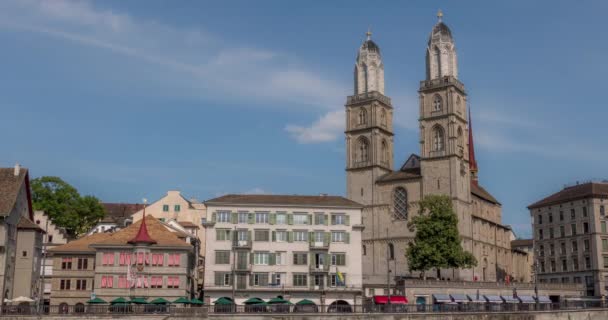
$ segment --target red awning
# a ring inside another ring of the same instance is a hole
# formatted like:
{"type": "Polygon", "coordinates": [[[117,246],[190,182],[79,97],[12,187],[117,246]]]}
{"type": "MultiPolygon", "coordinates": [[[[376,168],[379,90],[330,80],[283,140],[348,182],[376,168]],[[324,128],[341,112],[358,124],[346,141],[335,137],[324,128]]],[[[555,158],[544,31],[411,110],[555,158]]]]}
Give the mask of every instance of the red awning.
{"type": "MultiPolygon", "coordinates": [[[[407,298],[404,296],[390,296],[390,303],[393,304],[407,304],[408,302],[407,298]]],[[[374,296],[374,303],[377,304],[387,304],[388,302],[388,296],[384,295],[376,295],[378,296],[374,296]]]]}

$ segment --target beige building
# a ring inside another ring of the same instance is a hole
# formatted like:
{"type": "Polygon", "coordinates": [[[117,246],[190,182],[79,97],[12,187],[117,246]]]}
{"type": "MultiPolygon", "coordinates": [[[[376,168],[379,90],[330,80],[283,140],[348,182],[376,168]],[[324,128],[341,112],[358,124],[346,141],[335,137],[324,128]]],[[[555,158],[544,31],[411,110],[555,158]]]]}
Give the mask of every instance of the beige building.
{"type": "Polygon", "coordinates": [[[129,226],[113,233],[107,232],[93,234],[48,250],[53,254],[54,260],[53,282],[51,298],[51,305],[83,305],[94,295],[108,302],[119,297],[128,298],[145,298],[150,301],[156,298],[163,298],[172,301],[180,297],[191,298],[195,296],[194,261],[194,246],[189,243],[190,238],[187,234],[174,230],[154,217],[146,215],[145,223],[141,219],[129,226]]]}
{"type": "Polygon", "coordinates": [[[36,299],[39,267],[38,263],[41,255],[41,231],[32,221],[34,217],[32,207],[29,183],[29,174],[28,170],[17,165],[13,168],[0,168],[0,215],[3,219],[0,219],[0,293],[2,293],[0,303],[4,304],[5,299],[11,299],[21,296],[36,299]]]}
{"type": "Polygon", "coordinates": [[[205,278],[205,303],[211,303],[222,296],[232,298],[232,291],[235,290],[234,300],[238,305],[253,297],[268,300],[280,295],[294,303],[307,298],[318,305],[347,304],[361,304],[362,273],[361,268],[361,205],[342,197],[326,196],[254,195],[227,195],[204,202],[211,217],[205,226],[208,245],[206,249],[205,278]]]}
{"type": "Polygon", "coordinates": [[[533,239],[519,239],[515,240],[511,240],[511,247],[513,255],[513,261],[514,269],[521,271],[516,273],[521,277],[513,279],[513,281],[520,282],[534,282],[533,273],[534,275],[534,260],[533,239]]]}
{"type": "Polygon", "coordinates": [[[47,254],[49,249],[61,245],[66,244],[68,241],[67,234],[53,223],[45,212],[41,211],[34,211],[34,221],[39,227],[45,231],[43,238],[43,244],[42,253],[43,259],[42,267],[40,271],[40,276],[42,280],[43,290],[42,300],[41,303],[45,305],[49,305],[52,286],[53,272],[53,257],[47,254]]]}
{"type": "MultiPolygon", "coordinates": [[[[358,52],[355,68],[355,94],[348,97],[346,102],[347,198],[365,205],[363,212],[363,281],[367,296],[385,293],[387,273],[390,269],[391,285],[395,284],[396,279],[421,276],[409,270],[405,252],[415,233],[406,225],[417,212],[416,202],[427,195],[438,194],[451,196],[459,222],[458,226],[464,248],[474,254],[478,262],[476,268],[440,270],[440,279],[489,282],[501,282],[507,279],[521,279],[520,270],[514,267],[514,255],[510,246],[511,228],[502,224],[501,203],[482,187],[478,179],[470,117],[467,106],[467,94],[464,84],[459,81],[455,43],[450,29],[440,20],[433,28],[426,47],[426,79],[420,82],[419,99],[420,155],[413,154],[395,171],[393,143],[393,107],[390,98],[384,94],[383,63],[379,46],[372,40],[370,33],[358,52]]],[[[429,272],[430,277],[437,272],[429,272]]]]}
{"type": "Polygon", "coordinates": [[[539,281],[545,283],[583,283],[586,288],[586,296],[599,296],[608,294],[608,238],[606,212],[608,205],[608,182],[590,182],[566,187],[560,191],[528,206],[533,221],[534,247],[538,255],[538,265],[537,269],[539,281]]]}

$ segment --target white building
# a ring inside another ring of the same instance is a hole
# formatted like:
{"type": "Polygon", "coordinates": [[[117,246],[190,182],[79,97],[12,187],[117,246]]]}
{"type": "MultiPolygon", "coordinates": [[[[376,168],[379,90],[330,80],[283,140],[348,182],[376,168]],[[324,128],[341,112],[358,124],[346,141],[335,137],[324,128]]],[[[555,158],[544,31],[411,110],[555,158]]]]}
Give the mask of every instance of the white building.
{"type": "Polygon", "coordinates": [[[204,202],[211,217],[205,225],[207,239],[204,288],[206,303],[211,303],[221,297],[231,298],[234,289],[234,301],[238,304],[255,297],[266,301],[279,295],[293,303],[306,299],[313,301],[316,305],[360,304],[362,283],[361,246],[361,205],[345,198],[333,196],[251,195],[227,195],[204,202]]]}

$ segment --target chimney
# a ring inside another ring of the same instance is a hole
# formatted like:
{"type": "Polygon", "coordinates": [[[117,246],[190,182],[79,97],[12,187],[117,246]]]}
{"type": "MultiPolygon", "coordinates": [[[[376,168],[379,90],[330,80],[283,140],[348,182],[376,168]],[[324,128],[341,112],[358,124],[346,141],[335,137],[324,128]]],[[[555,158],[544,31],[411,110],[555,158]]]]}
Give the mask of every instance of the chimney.
{"type": "Polygon", "coordinates": [[[14,167],[14,176],[19,176],[21,167],[19,163],[16,163],[14,167]]]}

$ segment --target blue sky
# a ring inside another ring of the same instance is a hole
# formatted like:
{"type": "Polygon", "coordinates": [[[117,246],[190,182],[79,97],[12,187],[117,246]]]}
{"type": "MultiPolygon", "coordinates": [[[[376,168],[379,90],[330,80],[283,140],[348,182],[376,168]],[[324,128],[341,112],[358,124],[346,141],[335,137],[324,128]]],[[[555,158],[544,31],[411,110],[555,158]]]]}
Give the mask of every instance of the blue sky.
{"type": "Polygon", "coordinates": [[[529,234],[528,204],[573,182],[605,178],[608,149],[605,141],[607,50],[604,21],[608,3],[600,1],[389,1],[378,2],[360,1],[40,1],[0,1],[0,85],[0,134],[2,141],[1,166],[12,166],[16,161],[30,168],[33,176],[58,175],[77,187],[83,194],[94,194],[104,201],[131,202],[160,197],[169,189],[179,189],[188,196],[204,200],[224,193],[345,194],[343,115],[344,98],[352,93],[352,72],[355,56],[369,25],[384,57],[387,96],[392,97],[396,111],[395,163],[402,163],[410,153],[418,153],[417,86],[424,77],[425,44],[439,7],[444,10],[444,20],[451,28],[457,45],[461,81],[466,85],[472,110],[481,183],[503,203],[503,221],[524,236],[529,234]]]}

